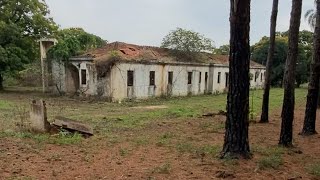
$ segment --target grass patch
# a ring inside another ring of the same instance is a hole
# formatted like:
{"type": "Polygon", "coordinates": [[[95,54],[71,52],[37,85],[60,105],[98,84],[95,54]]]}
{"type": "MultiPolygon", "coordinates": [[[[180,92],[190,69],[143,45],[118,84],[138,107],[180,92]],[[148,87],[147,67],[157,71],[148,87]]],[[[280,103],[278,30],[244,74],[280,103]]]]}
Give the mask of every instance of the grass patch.
{"type": "Polygon", "coordinates": [[[166,174],[170,174],[171,168],[171,164],[169,163],[164,163],[163,165],[153,168],[152,173],[166,174]]]}
{"type": "Polygon", "coordinates": [[[119,151],[120,156],[125,156],[129,154],[129,150],[126,148],[120,148],[119,151]]]}
{"type": "Polygon", "coordinates": [[[0,110],[7,110],[11,108],[12,107],[12,103],[9,102],[4,100],[0,100],[0,110]]]}
{"type": "Polygon", "coordinates": [[[310,165],[306,168],[309,174],[320,177],[320,162],[315,163],[310,165]]]}
{"type": "Polygon", "coordinates": [[[164,146],[168,145],[171,141],[171,140],[174,136],[174,134],[170,132],[167,132],[159,136],[158,141],[157,140],[156,145],[161,147],[164,146]]]}
{"type": "Polygon", "coordinates": [[[70,134],[66,134],[62,132],[60,132],[58,136],[54,138],[49,140],[50,141],[49,143],[57,144],[62,145],[70,145],[77,144],[81,143],[83,139],[82,135],[78,133],[70,134]]]}
{"type": "Polygon", "coordinates": [[[269,168],[275,169],[279,169],[280,166],[283,165],[283,160],[282,156],[285,152],[285,149],[282,147],[272,147],[266,148],[258,147],[254,147],[253,150],[254,151],[264,156],[257,162],[260,169],[271,169],[269,168]]]}
{"type": "Polygon", "coordinates": [[[220,152],[222,148],[220,146],[214,145],[205,145],[196,149],[196,154],[201,157],[208,155],[212,157],[214,157],[220,152]]]}
{"type": "Polygon", "coordinates": [[[283,158],[281,156],[275,155],[270,155],[272,156],[265,157],[259,160],[258,163],[258,167],[261,169],[271,169],[269,168],[275,169],[279,169],[280,166],[283,165],[283,158]]]}
{"type": "Polygon", "coordinates": [[[269,156],[273,155],[278,156],[282,156],[285,152],[285,148],[279,146],[269,147],[265,148],[260,146],[253,146],[252,149],[252,151],[260,154],[265,156],[269,156]]]}
{"type": "MultiPolygon", "coordinates": [[[[183,120],[198,117],[204,113],[211,112],[217,112],[226,108],[226,94],[221,94],[217,95],[206,95],[182,97],[162,98],[152,98],[148,100],[138,100],[138,102],[109,103],[105,102],[95,102],[89,103],[85,101],[80,102],[78,101],[69,101],[68,99],[61,97],[62,98],[47,97],[48,104],[52,104],[48,113],[48,119],[50,120],[58,114],[90,124],[95,128],[95,132],[100,135],[111,133],[116,133],[134,129],[135,130],[144,127],[151,122],[177,118],[183,120]],[[144,106],[155,106],[158,105],[162,105],[168,108],[143,109],[144,106]],[[138,106],[142,108],[135,108],[138,106]]],[[[16,126],[14,123],[19,119],[19,115],[14,111],[15,107],[11,105],[20,104],[27,104],[28,100],[27,94],[23,99],[15,100],[17,99],[11,100],[10,98],[0,100],[0,122],[2,124],[2,129],[8,129],[16,126]]],[[[283,90],[279,88],[275,89],[271,89],[270,96],[270,111],[271,111],[282,106],[283,90]]],[[[250,107],[253,99],[252,113],[256,114],[260,114],[262,100],[263,90],[256,90],[251,91],[250,100],[250,107]]],[[[215,132],[223,129],[225,124],[209,125],[204,123],[202,128],[210,132],[215,132]]],[[[307,92],[306,89],[296,89],[296,101],[299,102],[304,101],[307,92]]],[[[166,144],[167,140],[159,140],[159,145],[166,144]]],[[[43,98],[42,95],[35,95],[36,97],[43,98]]],[[[8,95],[5,93],[4,97],[8,95]]],[[[2,134],[1,136],[6,136],[2,134]]]]}
{"type": "Polygon", "coordinates": [[[235,166],[239,165],[239,163],[238,159],[235,158],[231,156],[227,156],[222,159],[221,160],[224,165],[228,167],[231,166],[235,166]]]}
{"type": "Polygon", "coordinates": [[[183,143],[178,143],[176,147],[176,150],[180,153],[191,153],[195,151],[195,147],[190,143],[186,142],[181,142],[183,143]]]}
{"type": "Polygon", "coordinates": [[[146,145],[149,144],[149,140],[148,137],[142,136],[143,137],[138,137],[138,138],[134,140],[135,145],[140,146],[146,145]]]}

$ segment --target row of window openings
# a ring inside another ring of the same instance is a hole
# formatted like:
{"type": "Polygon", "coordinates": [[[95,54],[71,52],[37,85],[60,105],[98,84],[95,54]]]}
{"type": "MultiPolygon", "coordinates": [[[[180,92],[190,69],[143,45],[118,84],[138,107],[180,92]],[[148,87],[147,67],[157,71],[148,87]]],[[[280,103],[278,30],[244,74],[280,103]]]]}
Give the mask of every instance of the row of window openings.
{"type": "MultiPolygon", "coordinates": [[[[127,70],[127,85],[129,86],[133,86],[134,82],[134,71],[129,70],[128,72],[127,70]]],[[[149,74],[149,84],[150,86],[154,86],[155,84],[155,71],[150,71],[149,74]]],[[[170,71],[168,73],[168,84],[171,85],[173,84],[173,73],[174,72],[170,71]]],[[[192,78],[193,72],[188,72],[188,84],[192,84],[192,78]]],[[[200,71],[199,74],[199,84],[201,84],[202,75],[200,71]]],[[[205,80],[207,83],[208,76],[208,72],[206,72],[205,75],[205,80]]]]}
{"type": "MultiPolygon", "coordinates": [[[[134,71],[128,71],[127,73],[128,77],[127,79],[129,81],[127,82],[128,86],[133,86],[134,76],[134,71]]],[[[155,71],[150,71],[149,74],[149,84],[150,86],[154,86],[155,84],[155,71]]],[[[86,71],[87,70],[83,69],[81,71],[81,83],[82,85],[86,85],[87,81],[86,76],[86,71]]],[[[168,73],[168,84],[172,85],[173,81],[173,72],[171,71],[169,72],[168,73]]],[[[188,72],[188,83],[189,85],[192,84],[192,80],[193,72],[188,72]]],[[[220,84],[221,80],[221,72],[218,72],[218,76],[217,83],[220,84]]],[[[225,73],[226,79],[226,86],[228,85],[229,73],[225,73]]],[[[199,84],[201,84],[202,75],[200,71],[199,74],[199,84]]],[[[259,76],[259,74],[255,73],[255,76],[254,79],[256,83],[259,76]]],[[[205,72],[205,80],[207,83],[208,73],[208,72],[205,72]]],[[[261,83],[263,81],[263,77],[261,73],[260,78],[261,83]]]]}
{"type": "MultiPolygon", "coordinates": [[[[221,72],[218,72],[218,76],[217,83],[220,84],[221,80],[221,72]]],[[[226,87],[228,85],[229,73],[225,73],[226,79],[226,87]]],[[[259,74],[257,73],[255,73],[254,81],[257,82],[257,80],[259,76],[259,74]]],[[[263,75],[261,72],[260,79],[261,83],[263,80],[263,75]]]]}

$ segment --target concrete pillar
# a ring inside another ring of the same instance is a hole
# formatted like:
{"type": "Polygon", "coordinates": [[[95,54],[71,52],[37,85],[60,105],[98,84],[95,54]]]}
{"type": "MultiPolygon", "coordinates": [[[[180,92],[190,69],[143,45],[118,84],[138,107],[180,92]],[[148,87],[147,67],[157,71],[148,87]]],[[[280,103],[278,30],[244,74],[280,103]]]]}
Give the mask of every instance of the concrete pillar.
{"type": "Polygon", "coordinates": [[[209,69],[209,75],[208,82],[209,80],[208,85],[208,93],[213,93],[214,91],[214,87],[215,89],[214,84],[214,65],[212,64],[210,64],[209,69]]]}
{"type": "Polygon", "coordinates": [[[31,104],[30,116],[31,128],[33,131],[38,132],[49,132],[50,130],[50,125],[48,121],[47,120],[47,116],[46,105],[44,101],[42,100],[37,100],[39,101],[33,100],[31,104]]]}

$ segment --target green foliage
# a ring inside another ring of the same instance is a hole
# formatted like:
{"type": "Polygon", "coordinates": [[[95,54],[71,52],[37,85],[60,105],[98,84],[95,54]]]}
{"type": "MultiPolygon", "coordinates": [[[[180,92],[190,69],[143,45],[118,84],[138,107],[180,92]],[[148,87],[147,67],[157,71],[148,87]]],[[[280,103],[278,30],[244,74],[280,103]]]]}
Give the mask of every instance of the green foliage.
{"type": "MultiPolygon", "coordinates": [[[[297,86],[308,81],[309,71],[309,66],[311,61],[312,55],[312,49],[313,33],[306,31],[301,31],[299,39],[299,54],[296,71],[296,80],[297,86]]],[[[278,32],[276,37],[275,46],[275,51],[272,68],[271,81],[271,86],[281,86],[282,84],[284,69],[288,48],[288,32],[278,32]]],[[[266,64],[268,54],[269,42],[269,37],[263,37],[259,42],[252,46],[252,60],[262,64],[266,64]]]]}
{"type": "Polygon", "coordinates": [[[56,144],[62,145],[66,145],[79,144],[83,139],[81,134],[77,133],[72,134],[67,132],[68,131],[60,131],[60,132],[58,136],[58,137],[52,139],[51,142],[51,143],[56,144]]]}
{"type": "Polygon", "coordinates": [[[230,45],[223,45],[218,48],[215,48],[213,52],[213,54],[220,55],[229,55],[230,47],[230,45]]]}
{"type": "Polygon", "coordinates": [[[196,32],[190,30],[186,30],[181,28],[177,28],[176,30],[172,31],[167,35],[163,39],[161,47],[166,48],[172,49],[177,51],[188,52],[197,52],[208,51],[212,52],[213,48],[213,42],[211,39],[207,38],[200,34],[196,32]]]}
{"type": "Polygon", "coordinates": [[[11,75],[23,69],[24,65],[36,60],[39,54],[37,40],[42,37],[51,36],[55,31],[58,28],[51,18],[48,19],[49,11],[45,1],[41,0],[1,0],[0,5],[0,76],[3,76],[5,73],[11,75]]]}
{"type": "Polygon", "coordinates": [[[64,29],[59,31],[56,36],[57,36],[58,42],[55,46],[51,47],[48,52],[49,58],[66,61],[67,60],[71,57],[85,52],[91,49],[97,48],[102,46],[107,42],[95,35],[86,32],[81,28],[70,28],[68,29],[64,29]]]}
{"type": "MultiPolygon", "coordinates": [[[[316,7],[315,9],[311,9],[307,10],[307,11],[304,16],[305,19],[308,23],[311,28],[314,29],[316,25],[316,7]]],[[[315,3],[315,7],[316,5],[316,0],[314,1],[315,3]]]]}
{"type": "MultiPolygon", "coordinates": [[[[18,83],[20,85],[33,87],[37,87],[41,86],[41,78],[42,80],[41,73],[41,66],[40,61],[36,61],[29,64],[24,65],[24,69],[23,70],[18,72],[15,76],[15,79],[18,83]]],[[[8,83],[7,80],[6,78],[6,83],[8,83]]]]}
{"type": "Polygon", "coordinates": [[[38,39],[38,38],[50,36],[57,28],[56,24],[54,23],[53,19],[48,17],[49,13],[48,7],[44,0],[2,0],[0,3],[0,21],[4,23],[9,26],[14,26],[18,30],[20,35],[26,35],[34,39],[38,39]]]}

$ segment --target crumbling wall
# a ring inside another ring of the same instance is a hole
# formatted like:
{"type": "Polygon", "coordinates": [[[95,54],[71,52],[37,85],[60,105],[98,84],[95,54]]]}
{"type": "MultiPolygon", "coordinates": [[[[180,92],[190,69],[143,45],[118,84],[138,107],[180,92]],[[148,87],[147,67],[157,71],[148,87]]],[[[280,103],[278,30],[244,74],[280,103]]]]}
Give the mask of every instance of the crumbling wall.
{"type": "Polygon", "coordinates": [[[52,65],[52,85],[50,88],[51,92],[52,92],[55,94],[62,94],[66,92],[66,88],[65,77],[66,77],[65,66],[64,62],[56,60],[53,60],[51,61],[52,65]]]}

